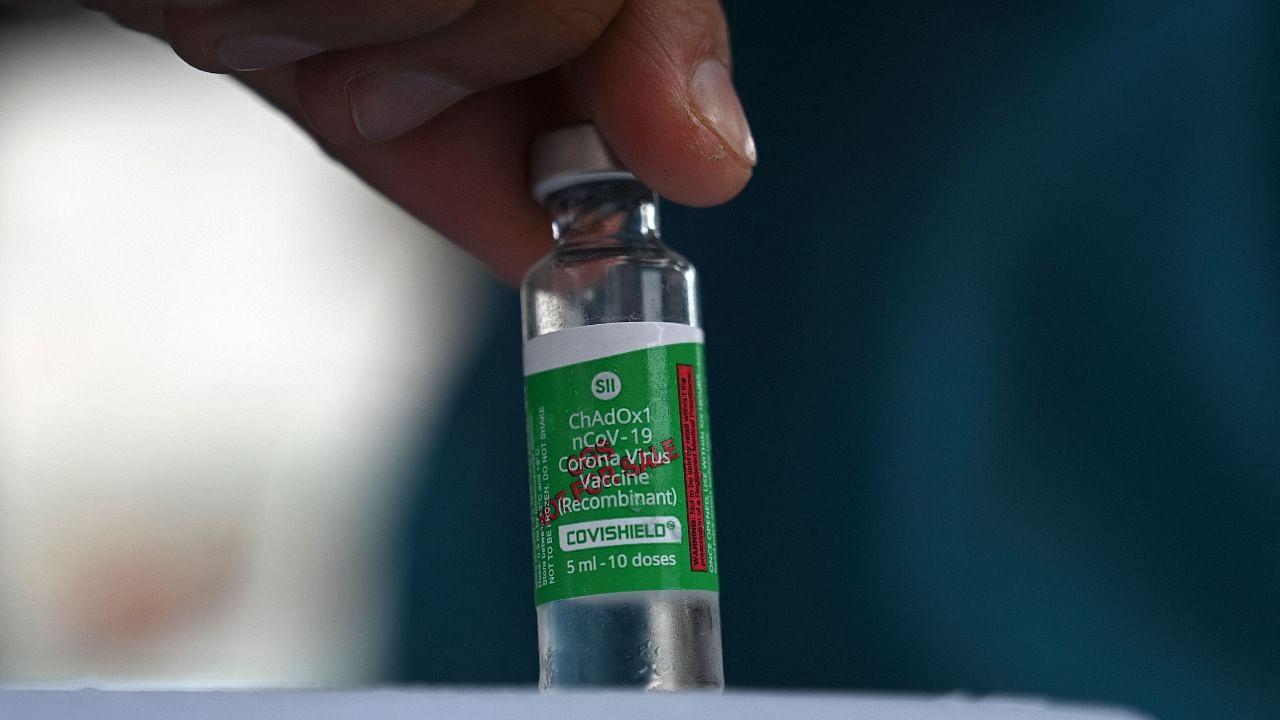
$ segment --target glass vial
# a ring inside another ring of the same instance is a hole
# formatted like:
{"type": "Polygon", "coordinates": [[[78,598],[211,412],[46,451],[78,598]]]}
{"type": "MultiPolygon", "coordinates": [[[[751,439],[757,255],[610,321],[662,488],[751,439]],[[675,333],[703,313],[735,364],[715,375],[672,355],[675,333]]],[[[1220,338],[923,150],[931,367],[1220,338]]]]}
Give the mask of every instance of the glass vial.
{"type": "Polygon", "coordinates": [[[702,343],[695,269],[660,241],[656,195],[622,167],[590,123],[556,129],[535,139],[532,162],[533,191],[552,215],[555,249],[528,272],[521,287],[541,688],[545,690],[584,688],[631,688],[656,691],[723,688],[716,548],[702,343]]]}

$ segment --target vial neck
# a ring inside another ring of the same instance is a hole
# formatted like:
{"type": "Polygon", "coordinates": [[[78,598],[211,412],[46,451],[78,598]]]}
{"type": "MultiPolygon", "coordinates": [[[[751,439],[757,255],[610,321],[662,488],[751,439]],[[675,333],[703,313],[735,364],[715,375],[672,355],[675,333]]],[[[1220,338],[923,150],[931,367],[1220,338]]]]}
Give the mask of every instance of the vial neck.
{"type": "Polygon", "coordinates": [[[659,240],[657,197],[649,188],[634,180],[610,180],[585,183],[560,190],[547,197],[546,204],[552,215],[554,236],[558,247],[582,247],[628,245],[655,243],[659,240]]]}

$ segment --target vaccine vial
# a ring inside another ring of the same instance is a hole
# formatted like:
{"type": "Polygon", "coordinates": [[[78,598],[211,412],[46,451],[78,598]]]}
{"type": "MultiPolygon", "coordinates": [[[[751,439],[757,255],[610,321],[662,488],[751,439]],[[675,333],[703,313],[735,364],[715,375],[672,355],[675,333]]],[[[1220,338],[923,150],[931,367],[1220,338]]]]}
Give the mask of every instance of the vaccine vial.
{"type": "Polygon", "coordinates": [[[580,122],[536,137],[531,158],[533,194],[550,211],[555,248],[528,272],[521,287],[533,542],[541,685],[544,690],[604,688],[664,691],[723,689],[723,678],[711,458],[696,274],[689,262],[664,245],[659,234],[657,196],[621,165],[592,124],[580,122]]]}

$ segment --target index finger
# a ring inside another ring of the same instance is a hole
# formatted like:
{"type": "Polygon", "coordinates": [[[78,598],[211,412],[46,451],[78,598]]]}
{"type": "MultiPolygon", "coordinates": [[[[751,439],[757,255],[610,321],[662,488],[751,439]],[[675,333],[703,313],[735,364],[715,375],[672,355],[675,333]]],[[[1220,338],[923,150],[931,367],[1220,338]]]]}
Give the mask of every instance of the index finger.
{"type": "MultiPolygon", "coordinates": [[[[508,284],[517,285],[525,270],[549,250],[552,242],[548,214],[530,196],[527,178],[527,152],[534,132],[564,120],[561,104],[546,101],[561,94],[555,77],[544,76],[469,96],[422,127],[383,144],[333,144],[311,133],[323,150],[355,172],[372,187],[483,262],[508,284]]],[[[239,79],[307,128],[299,102],[292,66],[238,75],[239,79]]]]}

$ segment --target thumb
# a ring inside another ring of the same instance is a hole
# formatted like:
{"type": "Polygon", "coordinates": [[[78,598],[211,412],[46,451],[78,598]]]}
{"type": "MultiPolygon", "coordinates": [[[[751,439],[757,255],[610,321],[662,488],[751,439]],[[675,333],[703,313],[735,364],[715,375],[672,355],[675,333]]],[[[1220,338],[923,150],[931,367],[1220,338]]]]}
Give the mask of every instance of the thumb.
{"type": "Polygon", "coordinates": [[[719,0],[632,0],[618,14],[602,37],[571,65],[575,89],[609,145],[627,167],[660,194],[682,204],[706,207],[729,200],[745,186],[756,163],[756,148],[745,114],[731,79],[729,39],[726,21],[719,0]]]}

